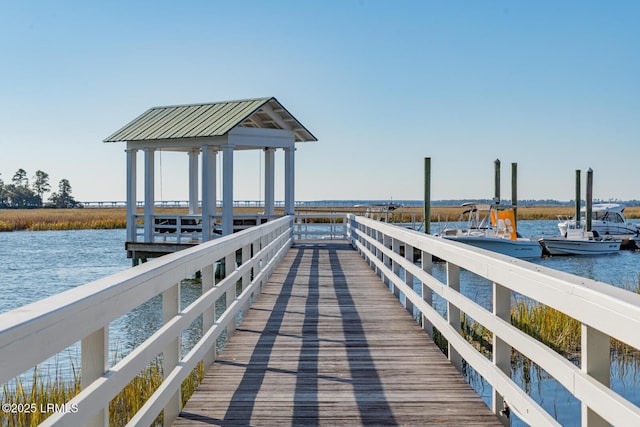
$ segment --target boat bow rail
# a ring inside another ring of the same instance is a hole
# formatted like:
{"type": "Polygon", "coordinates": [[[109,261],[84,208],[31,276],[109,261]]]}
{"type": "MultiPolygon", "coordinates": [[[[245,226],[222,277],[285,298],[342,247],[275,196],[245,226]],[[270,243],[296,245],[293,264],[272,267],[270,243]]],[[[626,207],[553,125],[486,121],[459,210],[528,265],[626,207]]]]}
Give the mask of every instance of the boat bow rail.
{"type": "Polygon", "coordinates": [[[349,235],[353,245],[411,313],[418,316],[418,320],[431,336],[435,327],[448,342],[448,357],[461,371],[463,359],[493,387],[492,410],[506,422],[504,406],[530,425],[560,425],[511,378],[511,354],[514,349],[529,359],[553,377],[582,403],[582,425],[640,425],[640,408],[610,389],[610,338],[615,338],[635,348],[640,349],[640,295],[599,282],[579,277],[488,251],[364,218],[351,215],[348,219],[349,235]],[[560,311],[581,322],[581,368],[539,341],[511,325],[510,317],[511,297],[515,292],[560,311]],[[460,292],[462,269],[489,280],[492,284],[492,310],[487,310],[460,292]],[[492,359],[487,359],[461,335],[461,317],[463,313],[493,332],[492,359]],[[446,284],[432,276],[432,261],[437,258],[445,262],[446,284]],[[446,300],[447,313],[444,318],[432,305],[433,292],[446,300]],[[421,291],[415,291],[414,277],[421,283],[421,291]],[[414,263],[414,253],[421,259],[420,267],[414,263]]]}

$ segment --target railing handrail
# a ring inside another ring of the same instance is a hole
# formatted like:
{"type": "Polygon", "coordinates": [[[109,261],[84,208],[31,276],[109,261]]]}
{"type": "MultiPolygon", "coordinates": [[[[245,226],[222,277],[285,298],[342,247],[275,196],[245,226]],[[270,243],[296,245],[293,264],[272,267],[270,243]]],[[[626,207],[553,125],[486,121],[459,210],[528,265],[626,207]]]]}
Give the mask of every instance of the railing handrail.
{"type": "MultiPolygon", "coordinates": [[[[425,327],[434,325],[450,344],[449,358],[462,357],[494,387],[494,402],[498,396],[509,403],[510,408],[524,420],[536,425],[556,425],[558,424],[511,379],[502,359],[502,367],[483,356],[460,335],[458,319],[444,319],[431,305],[425,295],[419,295],[413,289],[413,284],[400,278],[399,269],[403,268],[412,282],[414,276],[423,283],[423,293],[436,292],[447,301],[451,313],[465,313],[494,333],[494,354],[510,354],[512,348],[523,354],[551,375],[583,404],[583,425],[589,425],[593,412],[600,418],[616,425],[640,425],[640,408],[616,393],[609,388],[609,337],[613,337],[636,348],[640,348],[640,295],[599,282],[579,277],[502,255],[406,229],[349,214],[349,232],[354,246],[397,294],[404,293],[408,307],[415,307],[423,317],[425,327]],[[457,291],[455,284],[461,268],[492,281],[495,295],[505,289],[509,292],[516,292],[562,312],[582,323],[583,347],[581,369],[545,345],[511,325],[508,316],[510,298],[506,299],[506,308],[494,295],[494,313],[488,311],[457,291]],[[436,257],[446,262],[452,277],[452,284],[444,284],[430,274],[430,261],[420,269],[406,253],[415,249],[422,251],[422,257],[436,257]],[[591,339],[607,344],[604,349],[589,343],[591,339]],[[405,246],[405,256],[399,254],[400,246],[405,246]]],[[[502,408],[493,407],[497,415],[502,408]]]]}
{"type": "MultiPolygon", "coordinates": [[[[207,352],[215,351],[215,339],[225,329],[234,330],[236,314],[248,304],[251,293],[258,292],[293,241],[292,234],[292,216],[283,218],[162,257],[0,315],[0,384],[5,383],[82,339],[82,359],[101,358],[108,360],[108,348],[99,345],[96,354],[83,354],[91,348],[88,342],[96,333],[102,331],[102,342],[107,341],[109,323],[157,295],[175,292],[178,297],[175,306],[179,306],[179,283],[199,271],[207,271],[212,288],[185,309],[176,308],[176,312],[164,320],[164,325],[142,344],[114,366],[100,372],[88,384],[83,371],[83,390],[69,403],[77,404],[78,413],[57,413],[46,419],[44,425],[84,424],[106,407],[114,396],[174,340],[178,340],[182,333],[196,317],[209,310],[213,313],[215,301],[227,293],[227,307],[225,313],[214,323],[203,328],[203,337],[185,357],[169,366],[165,357],[165,382],[143,408],[136,419],[152,421],[168,401],[179,391],[181,382],[195,367],[207,352]],[[213,287],[213,272],[215,263],[222,259],[229,266],[225,278],[213,287]],[[243,293],[235,296],[235,283],[243,279],[243,293]],[[239,267],[233,267],[238,250],[242,250],[242,262],[239,267]]],[[[169,411],[165,410],[165,421],[169,411]]]]}

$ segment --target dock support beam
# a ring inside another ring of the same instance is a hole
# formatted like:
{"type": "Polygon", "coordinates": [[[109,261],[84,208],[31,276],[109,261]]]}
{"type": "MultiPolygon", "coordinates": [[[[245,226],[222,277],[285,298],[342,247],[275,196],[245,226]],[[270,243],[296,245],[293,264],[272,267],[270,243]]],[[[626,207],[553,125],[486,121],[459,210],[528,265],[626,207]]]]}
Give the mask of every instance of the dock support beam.
{"type": "Polygon", "coordinates": [[[223,235],[229,235],[233,233],[233,180],[234,146],[230,144],[223,146],[223,202],[222,223],[223,235]]]}
{"type": "Polygon", "coordinates": [[[151,148],[144,148],[145,162],[145,189],[144,212],[144,242],[148,243],[152,243],[154,239],[154,219],[155,197],[155,181],[154,183],[155,174],[154,161],[155,149],[151,148]]]}
{"type": "Polygon", "coordinates": [[[202,231],[203,241],[207,241],[212,239],[212,230],[214,223],[212,216],[216,215],[216,206],[217,202],[216,189],[216,166],[217,152],[214,147],[208,146],[202,147],[202,231]]]}
{"type": "Polygon", "coordinates": [[[188,152],[189,162],[189,214],[198,214],[198,162],[199,152],[194,150],[188,152]]]}
{"type": "Polygon", "coordinates": [[[275,211],[275,149],[271,148],[264,148],[265,156],[264,160],[265,164],[265,215],[274,215],[275,211]]]}
{"type": "Polygon", "coordinates": [[[136,221],[135,216],[137,212],[137,189],[137,149],[126,149],[127,163],[127,168],[126,219],[127,234],[126,239],[127,242],[135,242],[137,237],[136,234],[136,221]]]}
{"type": "Polygon", "coordinates": [[[285,215],[295,215],[295,190],[294,186],[295,182],[295,169],[294,165],[295,157],[295,148],[292,142],[292,146],[284,149],[285,153],[285,215]]]}

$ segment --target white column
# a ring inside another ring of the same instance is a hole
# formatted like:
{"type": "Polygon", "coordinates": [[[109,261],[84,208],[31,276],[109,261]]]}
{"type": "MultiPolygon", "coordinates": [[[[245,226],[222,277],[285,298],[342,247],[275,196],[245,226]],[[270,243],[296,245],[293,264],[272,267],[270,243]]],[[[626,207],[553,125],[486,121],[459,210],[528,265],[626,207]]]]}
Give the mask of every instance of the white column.
{"type": "Polygon", "coordinates": [[[145,192],[144,215],[144,242],[153,242],[154,224],[154,207],[155,203],[154,192],[155,191],[154,160],[155,149],[151,148],[144,148],[145,162],[145,192]]]}
{"type": "Polygon", "coordinates": [[[266,148],[265,151],[265,215],[274,215],[275,199],[275,149],[271,148],[266,148]]]}
{"type": "Polygon", "coordinates": [[[234,145],[225,145],[223,148],[223,194],[222,221],[223,235],[228,235],[233,233],[233,164],[234,145]]]}
{"type": "Polygon", "coordinates": [[[198,160],[199,152],[195,150],[188,153],[189,159],[189,214],[198,214],[198,160]]]}
{"type": "Polygon", "coordinates": [[[202,148],[202,215],[203,241],[211,240],[212,236],[212,230],[213,222],[211,216],[216,214],[216,164],[217,152],[214,147],[207,146],[202,148]]]}
{"type": "Polygon", "coordinates": [[[126,209],[127,237],[126,242],[136,242],[136,223],[135,218],[137,203],[136,186],[137,188],[137,149],[127,149],[126,152],[127,160],[127,164],[126,209]]]}
{"type": "Polygon", "coordinates": [[[293,215],[295,212],[295,190],[294,186],[295,182],[295,167],[294,163],[295,157],[295,147],[292,146],[284,149],[285,153],[285,215],[293,215]]]}

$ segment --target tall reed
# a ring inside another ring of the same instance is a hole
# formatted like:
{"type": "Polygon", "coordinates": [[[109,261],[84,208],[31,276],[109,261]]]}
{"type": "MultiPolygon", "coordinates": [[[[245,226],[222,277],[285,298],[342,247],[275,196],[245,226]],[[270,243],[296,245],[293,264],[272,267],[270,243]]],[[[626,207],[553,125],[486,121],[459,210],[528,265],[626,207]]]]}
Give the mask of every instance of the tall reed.
{"type": "MultiPolygon", "coordinates": [[[[53,410],[46,410],[54,405],[60,407],[67,403],[81,391],[80,372],[73,368],[72,378],[65,377],[58,368],[53,375],[45,376],[36,368],[29,384],[24,385],[20,378],[16,379],[15,383],[3,385],[0,399],[3,404],[15,407],[15,411],[0,411],[0,426],[7,427],[20,427],[37,425],[53,414],[53,410]]],[[[109,425],[114,427],[125,425],[159,387],[164,377],[161,359],[157,358],[150,363],[148,367],[133,379],[109,404],[109,425]]],[[[204,367],[200,362],[181,385],[182,405],[186,403],[204,377],[204,367]]],[[[161,425],[164,417],[160,413],[154,422],[154,426],[161,425]]]]}

